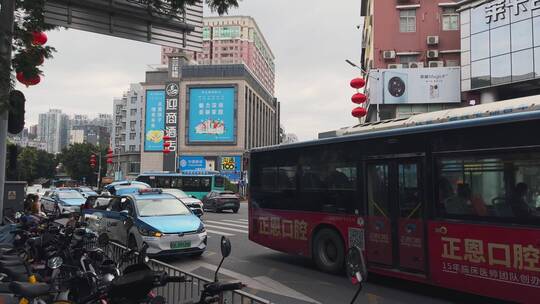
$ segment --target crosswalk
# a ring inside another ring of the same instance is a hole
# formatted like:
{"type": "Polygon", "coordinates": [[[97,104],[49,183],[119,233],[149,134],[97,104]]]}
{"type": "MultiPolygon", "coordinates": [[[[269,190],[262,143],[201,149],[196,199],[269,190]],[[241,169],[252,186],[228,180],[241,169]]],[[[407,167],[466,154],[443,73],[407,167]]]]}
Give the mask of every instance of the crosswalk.
{"type": "Polygon", "coordinates": [[[203,221],[206,227],[206,231],[210,234],[221,235],[229,237],[237,235],[248,235],[248,219],[234,219],[212,220],[203,218],[203,221]]]}

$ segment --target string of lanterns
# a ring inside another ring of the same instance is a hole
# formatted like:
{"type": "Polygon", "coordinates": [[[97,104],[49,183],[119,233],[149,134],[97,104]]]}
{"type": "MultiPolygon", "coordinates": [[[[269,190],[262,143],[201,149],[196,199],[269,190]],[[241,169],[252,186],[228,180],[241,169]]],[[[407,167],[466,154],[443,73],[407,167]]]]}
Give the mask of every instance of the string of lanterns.
{"type": "MultiPolygon", "coordinates": [[[[39,31],[35,31],[31,33],[31,44],[23,51],[21,55],[26,58],[27,63],[30,67],[30,70],[33,70],[32,67],[40,66],[44,63],[45,57],[45,51],[41,46],[45,45],[48,39],[47,35],[43,32],[39,31]]],[[[38,85],[41,81],[41,76],[37,73],[29,75],[22,70],[28,70],[27,66],[23,69],[21,66],[21,69],[16,71],[16,79],[21,83],[27,86],[38,85]]]]}
{"type": "MultiPolygon", "coordinates": [[[[360,105],[364,104],[367,100],[367,96],[364,94],[359,92],[358,90],[364,87],[366,83],[364,78],[355,78],[351,80],[350,85],[353,88],[357,90],[357,92],[351,97],[351,101],[356,104],[360,105]]],[[[351,113],[353,117],[359,118],[363,117],[367,115],[367,110],[363,106],[359,106],[359,107],[354,108],[351,113]]]]}

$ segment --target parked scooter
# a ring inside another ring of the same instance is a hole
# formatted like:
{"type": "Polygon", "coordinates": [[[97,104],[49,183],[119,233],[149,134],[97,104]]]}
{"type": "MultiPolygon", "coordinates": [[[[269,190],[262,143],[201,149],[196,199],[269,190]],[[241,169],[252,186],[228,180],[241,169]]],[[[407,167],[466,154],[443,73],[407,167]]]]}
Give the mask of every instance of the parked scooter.
{"type": "Polygon", "coordinates": [[[364,281],[367,280],[367,276],[368,274],[363,254],[361,250],[357,247],[353,246],[348,251],[346,259],[346,269],[347,275],[350,279],[353,285],[357,285],[358,288],[351,302],[349,303],[354,304],[357,298],[362,290],[364,281]]]}

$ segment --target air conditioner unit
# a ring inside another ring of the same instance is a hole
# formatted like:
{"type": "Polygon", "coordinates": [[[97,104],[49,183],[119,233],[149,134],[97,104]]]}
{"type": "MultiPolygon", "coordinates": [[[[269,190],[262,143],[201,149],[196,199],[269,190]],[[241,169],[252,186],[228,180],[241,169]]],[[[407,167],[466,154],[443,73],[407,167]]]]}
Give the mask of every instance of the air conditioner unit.
{"type": "Polygon", "coordinates": [[[424,66],[424,62],[410,62],[408,65],[409,68],[423,68],[424,66]]]}
{"type": "Polygon", "coordinates": [[[437,50],[428,50],[427,53],[427,58],[438,58],[439,56],[439,51],[437,50]]]}
{"type": "Polygon", "coordinates": [[[440,67],[444,67],[444,62],[442,61],[429,61],[428,65],[429,65],[430,68],[440,67]]]}
{"type": "Polygon", "coordinates": [[[396,55],[396,52],[392,50],[388,50],[390,51],[384,51],[383,54],[383,58],[386,59],[395,59],[396,55]]]}
{"type": "Polygon", "coordinates": [[[403,68],[403,64],[388,64],[388,69],[399,69],[403,68]]]}
{"type": "Polygon", "coordinates": [[[427,45],[437,45],[439,42],[439,36],[427,36],[427,45]]]}

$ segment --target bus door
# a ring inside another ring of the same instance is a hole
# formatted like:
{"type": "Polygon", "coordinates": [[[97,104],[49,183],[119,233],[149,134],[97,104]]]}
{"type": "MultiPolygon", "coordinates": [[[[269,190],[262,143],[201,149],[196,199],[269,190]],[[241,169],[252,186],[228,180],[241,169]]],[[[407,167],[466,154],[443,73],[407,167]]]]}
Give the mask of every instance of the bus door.
{"type": "Polygon", "coordinates": [[[426,268],[425,250],[424,221],[423,213],[424,205],[422,186],[422,176],[421,161],[417,159],[409,159],[405,160],[392,160],[367,163],[367,188],[368,209],[367,248],[368,261],[375,264],[412,272],[425,272],[426,268]]]}

